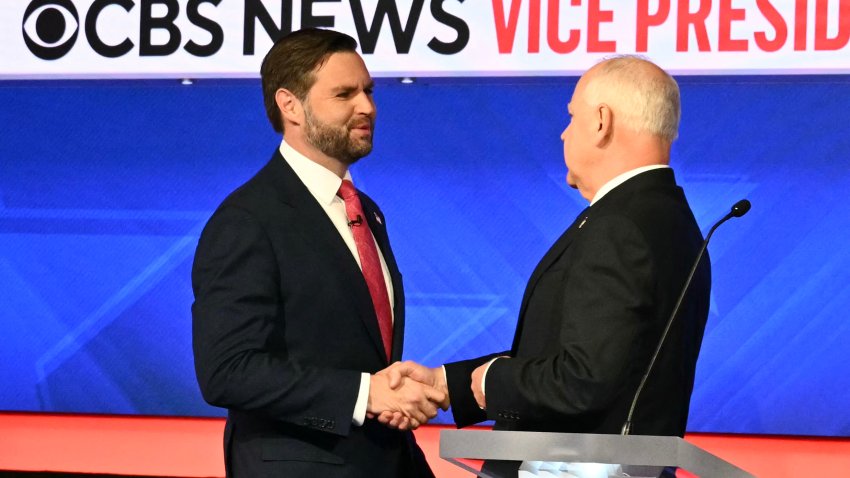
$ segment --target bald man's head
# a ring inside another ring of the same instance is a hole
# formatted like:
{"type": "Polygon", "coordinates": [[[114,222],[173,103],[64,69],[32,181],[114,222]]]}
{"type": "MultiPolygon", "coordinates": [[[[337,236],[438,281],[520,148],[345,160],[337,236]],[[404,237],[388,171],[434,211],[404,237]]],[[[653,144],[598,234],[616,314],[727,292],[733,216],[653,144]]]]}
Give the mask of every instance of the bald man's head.
{"type": "Polygon", "coordinates": [[[626,55],[608,59],[594,66],[580,80],[585,83],[583,91],[584,100],[593,105],[604,103],[610,107],[614,115],[616,124],[639,133],[649,133],[671,143],[677,138],[680,115],[680,99],[678,85],[672,77],[653,63],[640,57],[626,55]]]}

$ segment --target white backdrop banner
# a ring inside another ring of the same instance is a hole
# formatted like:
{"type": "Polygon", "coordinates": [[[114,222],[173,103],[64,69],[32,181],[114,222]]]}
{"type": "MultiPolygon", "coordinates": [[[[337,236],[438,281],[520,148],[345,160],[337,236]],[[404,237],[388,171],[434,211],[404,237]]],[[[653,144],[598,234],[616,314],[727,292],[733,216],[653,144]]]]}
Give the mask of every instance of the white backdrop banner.
{"type": "Polygon", "coordinates": [[[675,74],[850,74],[850,0],[329,0],[0,0],[0,79],[53,78],[150,78],[257,77],[262,58],[275,38],[294,29],[309,26],[335,29],[355,36],[372,75],[380,77],[576,75],[603,58],[618,53],[641,53],[675,74]]]}

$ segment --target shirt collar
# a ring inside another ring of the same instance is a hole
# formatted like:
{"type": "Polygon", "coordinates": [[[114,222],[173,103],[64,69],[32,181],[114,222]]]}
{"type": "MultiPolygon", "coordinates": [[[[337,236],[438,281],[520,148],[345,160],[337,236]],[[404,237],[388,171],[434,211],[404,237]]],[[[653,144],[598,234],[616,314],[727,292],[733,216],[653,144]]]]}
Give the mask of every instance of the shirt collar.
{"type": "MultiPolygon", "coordinates": [[[[331,204],[337,196],[337,193],[341,185],[342,181],[336,174],[308,158],[290,146],[284,139],[281,143],[279,150],[284,159],[292,168],[298,177],[308,190],[321,205],[326,206],[331,204]]],[[[344,178],[351,181],[351,174],[347,169],[344,178]]]]}
{"type": "Polygon", "coordinates": [[[617,176],[606,183],[600,188],[590,203],[591,206],[600,200],[602,197],[615,188],[630,179],[644,172],[656,169],[669,168],[669,165],[649,165],[630,170],[617,176]]]}

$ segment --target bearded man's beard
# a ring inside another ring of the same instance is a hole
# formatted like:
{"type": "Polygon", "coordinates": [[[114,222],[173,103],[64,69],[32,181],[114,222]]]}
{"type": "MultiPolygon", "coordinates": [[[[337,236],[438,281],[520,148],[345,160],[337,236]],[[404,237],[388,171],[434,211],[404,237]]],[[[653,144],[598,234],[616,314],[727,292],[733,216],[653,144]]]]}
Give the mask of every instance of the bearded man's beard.
{"type": "Polygon", "coordinates": [[[349,165],[372,152],[372,138],[374,134],[374,122],[367,118],[355,118],[351,120],[344,126],[335,126],[329,125],[316,118],[309,107],[305,107],[305,135],[308,142],[328,156],[339,160],[349,165]],[[351,130],[365,122],[369,123],[372,134],[360,139],[351,138],[351,130]]]}

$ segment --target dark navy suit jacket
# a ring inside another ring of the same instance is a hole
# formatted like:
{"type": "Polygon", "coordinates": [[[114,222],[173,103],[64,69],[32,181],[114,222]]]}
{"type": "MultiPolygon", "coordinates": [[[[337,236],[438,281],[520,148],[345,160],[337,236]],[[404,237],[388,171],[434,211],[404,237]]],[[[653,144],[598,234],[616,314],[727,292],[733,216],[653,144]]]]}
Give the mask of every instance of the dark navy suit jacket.
{"type": "MultiPolygon", "coordinates": [[[[558,239],[536,267],[525,290],[513,343],[509,360],[495,360],[486,375],[486,412],[479,410],[469,389],[471,371],[492,356],[446,365],[453,415],[459,427],[487,419],[496,420],[496,429],[584,433],[619,433],[628,413],[628,408],[703,241],[702,235],[681,188],[677,186],[671,168],[644,171],[613,189],[580,215],[574,224],[558,239]]],[[[708,314],[711,276],[708,256],[704,257],[635,409],[631,434],[681,436],[685,433],[696,363],[708,314]]]]}
{"type": "MultiPolygon", "coordinates": [[[[355,259],[329,218],[278,151],[259,173],[225,199],[210,219],[201,236],[193,264],[193,342],[196,371],[202,394],[210,404],[229,409],[224,439],[227,474],[231,477],[294,476],[376,477],[433,476],[411,433],[391,430],[368,418],[362,428],[351,424],[362,372],[375,373],[388,365],[368,288],[355,259]]],[[[405,318],[402,280],[390,246],[383,216],[374,202],[363,193],[359,194],[367,220],[390,271],[395,297],[392,361],[401,359],[405,318]]]]}

